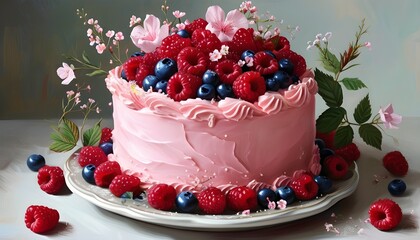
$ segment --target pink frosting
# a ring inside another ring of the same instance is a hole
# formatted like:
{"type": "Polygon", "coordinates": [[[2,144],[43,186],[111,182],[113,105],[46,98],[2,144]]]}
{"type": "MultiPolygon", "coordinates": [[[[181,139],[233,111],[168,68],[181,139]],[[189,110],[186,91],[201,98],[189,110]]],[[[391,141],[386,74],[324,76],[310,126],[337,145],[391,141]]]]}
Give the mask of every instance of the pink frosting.
{"type": "Polygon", "coordinates": [[[117,68],[111,71],[106,81],[107,85],[113,96],[114,117],[114,129],[113,133],[114,149],[114,157],[127,173],[138,175],[145,186],[156,183],[164,182],[172,185],[179,191],[187,190],[196,191],[208,186],[215,186],[225,191],[237,186],[249,186],[256,190],[266,187],[274,188],[288,184],[292,179],[306,170],[318,175],[320,170],[318,148],[314,145],[315,131],[315,97],[317,86],[311,71],[307,71],[299,84],[294,85],[285,91],[264,93],[255,104],[240,100],[229,98],[217,102],[198,99],[176,102],[161,93],[146,92],[119,77],[121,69],[117,68]]]}

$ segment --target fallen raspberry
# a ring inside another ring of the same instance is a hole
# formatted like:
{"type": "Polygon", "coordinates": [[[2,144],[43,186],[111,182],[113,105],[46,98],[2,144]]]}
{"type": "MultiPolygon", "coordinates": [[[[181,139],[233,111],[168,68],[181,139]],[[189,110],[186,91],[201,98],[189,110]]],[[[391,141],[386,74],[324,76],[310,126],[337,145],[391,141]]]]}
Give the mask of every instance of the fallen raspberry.
{"type": "Polygon", "coordinates": [[[32,205],[27,208],[27,209],[25,213],[24,221],[27,228],[28,228],[32,231],[39,234],[44,233],[52,229],[58,224],[59,218],[59,213],[57,210],[43,206],[36,205],[32,205]]]}
{"type": "Polygon", "coordinates": [[[37,177],[38,179],[38,183],[41,189],[45,192],[49,194],[57,194],[62,188],[65,184],[65,180],[64,178],[63,171],[60,167],[54,166],[47,166],[47,165],[39,169],[37,177]]]}
{"type": "Polygon", "coordinates": [[[383,164],[386,169],[392,174],[396,176],[405,176],[407,173],[409,168],[408,163],[406,159],[400,151],[394,151],[387,153],[383,158],[383,164]]]}
{"type": "Polygon", "coordinates": [[[379,199],[373,203],[370,207],[368,212],[369,216],[369,220],[372,225],[378,229],[382,231],[387,231],[395,228],[401,221],[403,216],[402,211],[399,205],[393,201],[389,199],[379,199]]]}
{"type": "Polygon", "coordinates": [[[310,200],[316,197],[317,194],[319,189],[318,185],[314,180],[312,176],[308,174],[304,174],[299,177],[295,179],[291,182],[290,187],[294,191],[295,195],[298,200],[310,200]]]}

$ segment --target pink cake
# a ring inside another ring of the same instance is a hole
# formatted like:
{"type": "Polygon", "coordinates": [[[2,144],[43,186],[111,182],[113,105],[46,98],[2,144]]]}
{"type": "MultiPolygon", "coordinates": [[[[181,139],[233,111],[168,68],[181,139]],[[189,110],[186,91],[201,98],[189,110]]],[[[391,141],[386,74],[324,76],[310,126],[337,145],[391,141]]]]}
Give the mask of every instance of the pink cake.
{"type": "Polygon", "coordinates": [[[196,98],[178,102],[173,100],[163,93],[145,91],[132,81],[127,81],[121,78],[121,68],[117,67],[109,73],[105,83],[112,94],[114,111],[113,116],[114,123],[113,138],[114,154],[110,159],[118,161],[125,172],[137,175],[146,186],[156,183],[166,183],[175,187],[177,191],[198,191],[209,186],[215,186],[226,192],[236,186],[247,186],[256,190],[266,187],[274,188],[287,185],[293,178],[304,172],[310,172],[317,175],[320,171],[318,147],[314,144],[315,134],[315,95],[317,91],[317,85],[312,72],[308,70],[301,76],[299,83],[292,85],[287,89],[276,92],[267,92],[259,97],[255,104],[240,99],[228,98],[217,101],[209,101],[196,98]]]}

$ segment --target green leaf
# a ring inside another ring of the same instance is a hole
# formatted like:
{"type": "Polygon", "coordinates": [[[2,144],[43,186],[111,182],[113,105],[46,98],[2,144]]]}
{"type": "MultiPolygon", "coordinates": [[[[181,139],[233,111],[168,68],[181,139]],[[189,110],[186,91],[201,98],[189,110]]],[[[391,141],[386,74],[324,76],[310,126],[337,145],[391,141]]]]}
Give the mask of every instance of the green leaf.
{"type": "Polygon", "coordinates": [[[49,147],[50,150],[56,152],[65,152],[69,151],[75,147],[75,145],[68,143],[60,141],[54,141],[49,147]]]}
{"type": "Polygon", "coordinates": [[[359,134],[365,143],[378,149],[381,150],[382,140],[382,134],[378,128],[371,124],[362,124],[359,128],[359,134]]]}
{"type": "Polygon", "coordinates": [[[85,51],[83,51],[82,56],[82,57],[85,62],[90,64],[90,61],[85,51]]]}
{"type": "Polygon", "coordinates": [[[104,71],[102,70],[96,70],[92,72],[87,74],[86,75],[90,77],[95,76],[108,74],[104,71]]]}
{"type": "Polygon", "coordinates": [[[50,150],[57,152],[63,152],[68,151],[74,148],[76,145],[78,141],[79,135],[79,131],[77,125],[73,122],[67,119],[63,119],[63,120],[59,125],[58,127],[52,129],[55,131],[50,135],[51,140],[53,141],[51,145],[49,146],[50,150]]]}
{"type": "Polygon", "coordinates": [[[363,88],[367,88],[367,87],[360,79],[356,78],[345,78],[342,80],[341,81],[346,88],[346,89],[351,90],[357,90],[363,88]]]}
{"type": "Polygon", "coordinates": [[[323,66],[326,70],[335,74],[339,72],[340,70],[340,63],[337,57],[327,49],[326,50],[325,48],[326,52],[324,55],[321,51],[320,55],[321,61],[323,65],[323,66]]]}
{"type": "Polygon", "coordinates": [[[77,125],[72,121],[65,118],[63,120],[63,128],[64,128],[62,133],[70,140],[73,142],[77,143],[77,142],[79,138],[79,129],[77,125]]]}
{"type": "Polygon", "coordinates": [[[318,132],[324,133],[328,133],[334,130],[336,130],[341,123],[346,113],[345,109],[341,107],[337,107],[339,108],[329,108],[322,113],[318,118],[316,121],[316,127],[318,132]]]}
{"type": "Polygon", "coordinates": [[[354,137],[354,132],[351,126],[349,125],[345,126],[342,126],[337,129],[334,139],[334,146],[337,148],[343,147],[351,143],[354,137]]]}
{"type": "Polygon", "coordinates": [[[353,115],[356,122],[360,124],[364,123],[370,119],[372,115],[372,111],[370,102],[369,97],[369,95],[365,95],[367,96],[363,98],[356,107],[353,115]]]}
{"type": "Polygon", "coordinates": [[[343,95],[341,85],[333,79],[333,77],[329,75],[324,73],[318,69],[316,69],[315,72],[315,80],[317,81],[318,85],[318,92],[325,102],[329,107],[339,107],[342,105],[343,101],[343,95]]]}
{"type": "Polygon", "coordinates": [[[83,133],[83,146],[93,146],[97,144],[100,140],[101,136],[101,129],[100,125],[101,121],[100,119],[93,127],[87,130],[83,133]]]}

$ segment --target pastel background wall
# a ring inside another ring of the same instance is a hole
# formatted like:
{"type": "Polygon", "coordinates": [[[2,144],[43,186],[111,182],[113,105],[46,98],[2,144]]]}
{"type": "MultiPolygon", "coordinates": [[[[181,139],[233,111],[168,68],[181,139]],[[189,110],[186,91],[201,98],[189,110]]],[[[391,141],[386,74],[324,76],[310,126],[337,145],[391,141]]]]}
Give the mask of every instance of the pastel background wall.
{"type": "MultiPolygon", "coordinates": [[[[64,87],[56,74],[56,70],[64,60],[62,54],[72,55],[79,54],[85,49],[94,62],[97,55],[89,45],[86,36],[86,28],[76,14],[76,9],[84,8],[88,14],[98,20],[105,30],[111,29],[124,32],[126,37],[124,45],[131,52],[136,51],[129,39],[130,28],[128,26],[129,17],[133,14],[144,19],[146,13],[153,13],[158,16],[162,16],[160,9],[161,1],[127,0],[120,1],[102,0],[89,1],[77,0],[2,0],[0,6],[0,119],[39,118],[58,118],[61,110],[60,104],[65,92],[75,86],[64,87]]],[[[367,85],[374,111],[389,103],[393,103],[395,111],[404,116],[420,116],[420,0],[355,0],[349,1],[327,0],[307,1],[301,0],[289,1],[269,0],[254,1],[261,13],[268,11],[284,22],[280,27],[287,37],[286,25],[299,26],[301,30],[292,41],[292,48],[306,57],[309,67],[319,67],[317,53],[306,49],[306,42],[313,39],[316,34],[331,31],[333,35],[330,44],[332,53],[342,52],[353,37],[359,23],[364,17],[369,28],[369,34],[362,40],[372,42],[372,51],[364,49],[358,62],[362,65],[347,73],[350,77],[359,77],[367,85]]],[[[227,11],[238,7],[242,1],[234,0],[227,1],[193,0],[167,0],[173,11],[177,9],[187,12],[188,19],[203,17],[208,6],[218,4],[227,11]]],[[[87,80],[92,86],[92,94],[102,108],[102,117],[110,117],[112,110],[108,105],[110,95],[105,88],[103,79],[78,76],[87,80]]],[[[346,105],[354,106],[368,91],[364,90],[356,93],[346,93],[346,105]]],[[[318,101],[317,110],[321,111],[324,107],[322,101],[318,101]]]]}

